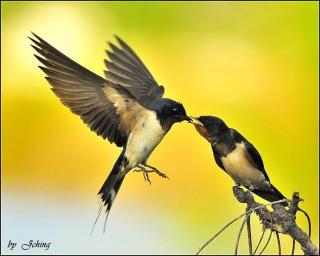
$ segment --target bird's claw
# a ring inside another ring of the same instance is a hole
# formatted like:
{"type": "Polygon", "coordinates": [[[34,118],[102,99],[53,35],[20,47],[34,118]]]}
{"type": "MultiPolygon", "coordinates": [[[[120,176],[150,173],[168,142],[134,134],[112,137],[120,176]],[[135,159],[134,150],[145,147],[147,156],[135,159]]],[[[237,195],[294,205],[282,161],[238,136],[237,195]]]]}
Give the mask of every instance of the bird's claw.
{"type": "Polygon", "coordinates": [[[157,174],[162,178],[166,178],[169,179],[169,177],[165,174],[161,172],[157,169],[154,167],[147,165],[141,165],[141,164],[137,166],[136,169],[132,170],[135,172],[143,172],[143,176],[145,181],[149,183],[151,186],[151,181],[149,177],[149,173],[155,172],[157,174]],[[152,170],[147,170],[146,167],[150,168],[152,170]]]}
{"type": "Polygon", "coordinates": [[[242,186],[238,183],[235,183],[233,187],[236,188],[240,188],[242,186]]]}
{"type": "Polygon", "coordinates": [[[143,172],[143,177],[145,181],[149,183],[149,185],[151,185],[151,181],[149,177],[148,172],[151,172],[149,171],[142,166],[138,166],[137,168],[139,169],[135,169],[132,171],[137,172],[143,172]]]}
{"type": "Polygon", "coordinates": [[[160,176],[160,177],[169,179],[169,177],[165,174],[157,170],[154,171],[160,176]]]}
{"type": "Polygon", "coordinates": [[[154,172],[160,176],[160,177],[169,179],[169,177],[165,174],[160,171],[156,168],[152,166],[145,164],[144,163],[144,167],[147,167],[151,169],[152,170],[148,170],[148,172],[154,172]]]}
{"type": "Polygon", "coordinates": [[[151,180],[150,179],[147,171],[143,171],[144,180],[149,183],[150,186],[151,184],[151,180]]]}
{"type": "Polygon", "coordinates": [[[254,186],[255,185],[249,185],[251,186],[247,189],[251,192],[255,189],[254,186]]]}

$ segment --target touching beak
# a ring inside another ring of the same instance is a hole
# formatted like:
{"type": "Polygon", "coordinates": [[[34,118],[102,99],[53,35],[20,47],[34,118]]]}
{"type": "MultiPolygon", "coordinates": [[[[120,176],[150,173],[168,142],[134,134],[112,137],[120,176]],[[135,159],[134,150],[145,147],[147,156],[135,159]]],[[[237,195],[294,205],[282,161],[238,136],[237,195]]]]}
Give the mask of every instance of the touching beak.
{"type": "Polygon", "coordinates": [[[198,118],[190,116],[191,120],[191,123],[200,125],[204,126],[203,125],[199,120],[198,118]]]}
{"type": "Polygon", "coordinates": [[[191,123],[193,122],[192,118],[191,118],[188,116],[184,117],[187,119],[184,119],[190,123],[191,123]]]}
{"type": "Polygon", "coordinates": [[[182,121],[188,121],[190,123],[194,122],[193,121],[189,116],[185,115],[186,116],[180,116],[179,120],[180,119],[179,121],[181,122],[182,121]]]}
{"type": "Polygon", "coordinates": [[[213,142],[214,144],[213,138],[210,134],[208,130],[198,118],[190,116],[192,119],[192,125],[193,123],[195,127],[199,134],[202,136],[212,144],[213,142]]]}

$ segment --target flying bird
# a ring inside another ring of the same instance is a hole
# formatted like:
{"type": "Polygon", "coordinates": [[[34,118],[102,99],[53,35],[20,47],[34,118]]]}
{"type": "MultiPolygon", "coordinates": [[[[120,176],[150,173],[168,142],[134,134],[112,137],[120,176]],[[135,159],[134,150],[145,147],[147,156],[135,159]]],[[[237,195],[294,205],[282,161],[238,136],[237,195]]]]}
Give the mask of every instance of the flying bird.
{"type": "MultiPolygon", "coordinates": [[[[263,161],[259,153],[253,145],[236,130],[228,127],[223,120],[217,117],[209,116],[201,116],[196,118],[192,117],[194,121],[193,123],[196,129],[211,145],[213,152],[215,161],[219,167],[225,171],[234,181],[238,185],[242,185],[260,197],[270,202],[285,199],[285,197],[272,185],[264,167],[263,161]]],[[[288,205],[285,201],[282,205],[288,205]]]]}
{"type": "Polygon", "coordinates": [[[191,121],[181,103],[167,98],[163,98],[164,87],[157,83],[149,71],[134,51],[122,40],[116,36],[119,47],[109,42],[112,51],[106,50],[109,60],[104,60],[106,68],[104,79],[80,65],[66,56],[37,35],[33,33],[34,38],[30,38],[37,53],[35,57],[43,64],[40,68],[46,75],[46,79],[52,87],[51,89],[64,105],[80,117],[87,126],[98,135],[123,148],[121,153],[104,183],[98,193],[101,198],[101,203],[94,226],[104,206],[106,214],[105,223],[116,196],[126,175],[130,170],[134,170],[143,172],[145,179],[150,182],[148,173],[154,172],[163,177],[168,177],[156,168],[147,164],[148,157],[170,129],[174,123],[184,121],[191,121]]]}

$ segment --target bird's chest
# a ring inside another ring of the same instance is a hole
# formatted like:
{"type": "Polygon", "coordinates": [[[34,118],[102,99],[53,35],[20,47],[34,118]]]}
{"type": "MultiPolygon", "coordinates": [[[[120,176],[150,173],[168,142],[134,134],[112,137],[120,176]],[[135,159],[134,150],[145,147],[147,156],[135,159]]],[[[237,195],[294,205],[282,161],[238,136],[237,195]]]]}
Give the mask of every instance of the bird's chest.
{"type": "Polygon", "coordinates": [[[222,163],[227,173],[232,177],[234,181],[242,185],[248,186],[250,187],[252,185],[259,188],[259,185],[264,179],[262,172],[257,169],[252,163],[249,158],[248,154],[245,149],[243,144],[237,144],[236,148],[231,152],[224,157],[221,158],[222,163]]]}
{"type": "Polygon", "coordinates": [[[130,167],[133,167],[142,162],[147,160],[147,159],[156,146],[160,143],[165,134],[160,123],[157,118],[154,112],[150,111],[144,116],[140,120],[135,127],[131,132],[129,136],[125,155],[128,160],[130,167]]]}

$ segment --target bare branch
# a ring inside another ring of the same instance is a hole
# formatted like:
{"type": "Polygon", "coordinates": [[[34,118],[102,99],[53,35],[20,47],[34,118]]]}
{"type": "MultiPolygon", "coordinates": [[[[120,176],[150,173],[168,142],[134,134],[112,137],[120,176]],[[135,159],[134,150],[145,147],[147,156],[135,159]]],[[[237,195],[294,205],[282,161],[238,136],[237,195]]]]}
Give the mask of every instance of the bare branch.
{"type": "Polygon", "coordinates": [[[254,256],[257,251],[263,239],[266,229],[266,228],[263,227],[263,231],[258,243],[253,253],[254,256]]]}
{"type": "Polygon", "coordinates": [[[252,241],[250,241],[251,235],[251,230],[249,237],[250,224],[249,220],[251,212],[255,212],[259,218],[264,228],[262,235],[256,248],[253,253],[254,256],[263,238],[266,229],[270,229],[270,235],[266,244],[260,253],[261,254],[265,249],[269,243],[273,232],[276,232],[278,244],[279,254],[281,254],[281,246],[278,232],[279,233],[287,234],[293,238],[293,242],[292,253],[294,253],[295,243],[295,239],[300,244],[305,255],[319,255],[319,250],[312,242],[309,236],[295,223],[296,215],[298,210],[304,213],[308,219],[309,229],[309,235],[311,231],[311,224],[310,219],[306,212],[300,209],[298,205],[300,201],[303,201],[297,192],[293,193],[292,200],[284,199],[265,204],[264,205],[255,201],[250,191],[245,191],[240,187],[234,185],[233,190],[234,195],[239,202],[247,204],[247,211],[229,222],[211,238],[200,248],[196,254],[197,255],[219,235],[232,224],[244,216],[246,216],[246,218],[242,224],[236,241],[235,253],[237,253],[241,233],[246,222],[249,225],[248,230],[249,252],[252,253],[252,241]],[[288,210],[280,203],[290,202],[288,210]],[[265,206],[271,205],[273,211],[268,210],[265,206]]]}
{"type": "Polygon", "coordinates": [[[220,234],[228,227],[232,224],[237,220],[241,218],[242,216],[243,218],[243,214],[239,216],[231,221],[227,224],[220,230],[211,238],[200,248],[196,254],[196,255],[200,255],[198,254],[208,245],[220,234]]]}
{"type": "Polygon", "coordinates": [[[248,218],[250,215],[249,213],[244,220],[242,224],[238,233],[238,234],[235,247],[235,255],[239,254],[238,253],[238,249],[239,243],[241,236],[242,231],[246,223],[248,218]]]}
{"type": "Polygon", "coordinates": [[[279,235],[279,232],[275,231],[277,240],[278,248],[278,255],[281,255],[281,243],[279,235]]]}
{"type": "MultiPolygon", "coordinates": [[[[249,213],[247,216],[247,229],[248,243],[249,251],[249,255],[252,255],[252,241],[251,230],[250,215],[249,213]]],[[[247,211],[249,210],[247,207],[247,211]]]]}
{"type": "Polygon", "coordinates": [[[308,222],[308,235],[311,240],[311,220],[307,212],[306,213],[303,209],[299,208],[298,211],[302,212],[306,217],[308,222]]]}
{"type": "Polygon", "coordinates": [[[312,242],[309,237],[295,222],[296,216],[297,211],[300,210],[298,203],[303,200],[299,197],[299,193],[294,192],[288,211],[284,206],[280,204],[272,204],[273,211],[269,211],[265,206],[255,201],[252,194],[249,191],[245,192],[242,188],[238,187],[233,187],[233,192],[238,201],[242,203],[246,203],[249,208],[253,209],[258,216],[262,223],[265,228],[268,228],[272,231],[276,231],[280,233],[287,234],[299,243],[305,255],[319,255],[319,250],[312,242]],[[270,215],[272,216],[270,220],[270,215]]]}
{"type": "Polygon", "coordinates": [[[270,234],[267,241],[265,245],[259,254],[259,255],[263,255],[262,254],[267,247],[271,239],[273,232],[274,231],[270,231],[270,234]]]}
{"type": "MultiPolygon", "coordinates": [[[[245,213],[240,215],[232,220],[228,223],[211,238],[200,248],[196,254],[197,255],[208,245],[219,235],[228,227],[236,221],[246,215],[255,211],[258,211],[263,210],[261,211],[265,213],[263,214],[269,215],[271,216],[269,211],[267,210],[266,212],[262,209],[269,205],[272,205],[284,202],[288,202],[290,200],[286,199],[281,199],[283,200],[280,200],[269,203],[263,205],[255,202],[253,203],[256,203],[256,207],[251,208],[250,210],[245,212],[245,213]]],[[[269,220],[271,224],[272,220],[269,216],[269,220]]]]}
{"type": "Polygon", "coordinates": [[[295,241],[293,238],[292,242],[293,240],[292,247],[291,255],[294,255],[295,249],[295,241]]]}

